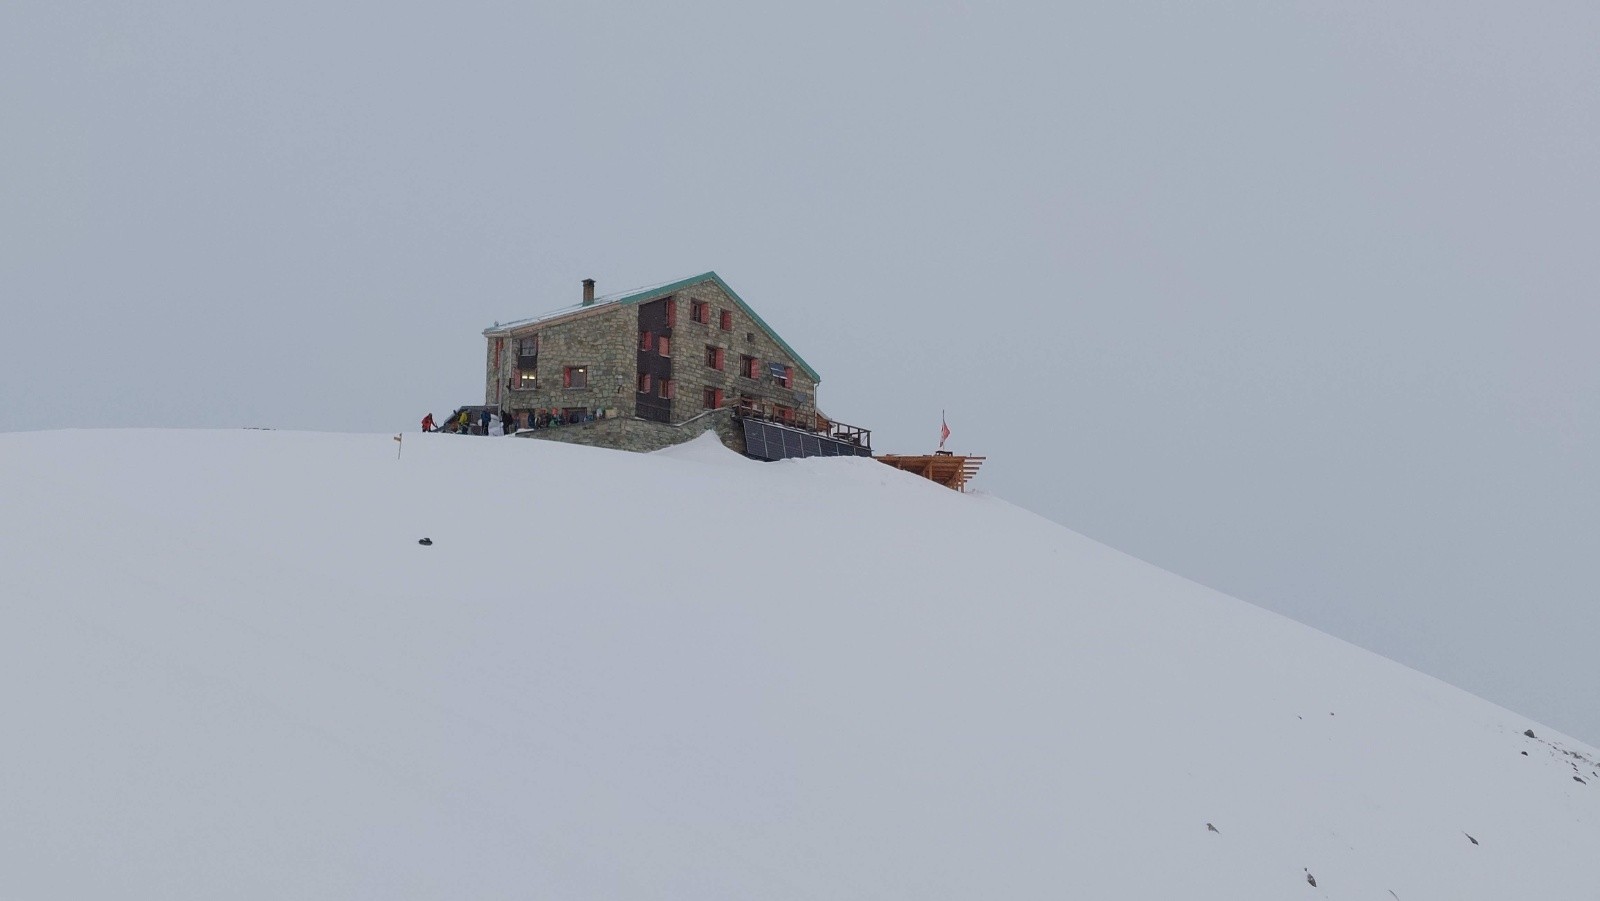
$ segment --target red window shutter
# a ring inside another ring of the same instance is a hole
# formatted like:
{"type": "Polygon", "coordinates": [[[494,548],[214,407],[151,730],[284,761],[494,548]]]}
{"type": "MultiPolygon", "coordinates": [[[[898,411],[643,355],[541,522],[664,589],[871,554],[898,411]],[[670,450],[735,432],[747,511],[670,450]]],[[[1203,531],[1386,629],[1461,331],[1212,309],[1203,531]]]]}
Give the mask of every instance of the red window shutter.
{"type": "Polygon", "coordinates": [[[658,338],[658,353],[662,356],[670,356],[670,342],[668,336],[662,336],[658,338]]]}
{"type": "Polygon", "coordinates": [[[654,335],[650,332],[646,331],[641,333],[640,344],[640,349],[646,351],[652,350],[654,346],[654,335]]]}
{"type": "Polygon", "coordinates": [[[669,328],[675,326],[676,303],[674,298],[668,298],[666,302],[667,324],[669,328]]]}
{"type": "Polygon", "coordinates": [[[570,388],[572,381],[572,371],[570,367],[563,369],[563,383],[565,388],[570,388]]]}
{"type": "Polygon", "coordinates": [[[732,320],[731,311],[723,310],[720,313],[720,327],[724,330],[732,330],[732,320]]]}
{"type": "Polygon", "coordinates": [[[717,408],[721,408],[724,404],[724,393],[722,389],[714,389],[714,406],[717,408]]]}
{"type": "Polygon", "coordinates": [[[783,384],[787,388],[792,388],[793,378],[793,370],[792,366],[785,365],[784,369],[785,375],[783,384]]]}
{"type": "Polygon", "coordinates": [[[715,368],[720,371],[724,369],[725,364],[724,349],[718,347],[715,351],[715,368]]]}

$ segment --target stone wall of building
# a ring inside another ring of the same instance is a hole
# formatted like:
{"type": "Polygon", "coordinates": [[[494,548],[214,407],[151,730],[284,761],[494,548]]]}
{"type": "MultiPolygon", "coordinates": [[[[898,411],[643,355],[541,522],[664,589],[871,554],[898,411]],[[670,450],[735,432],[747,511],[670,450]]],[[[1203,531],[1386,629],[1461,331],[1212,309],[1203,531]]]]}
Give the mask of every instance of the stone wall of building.
{"type": "Polygon", "coordinates": [[[725,294],[716,282],[706,281],[678,291],[676,321],[673,331],[674,377],[678,387],[672,409],[672,420],[678,423],[704,412],[703,394],[706,387],[723,389],[725,405],[735,405],[743,395],[769,408],[776,404],[793,409],[802,421],[815,421],[817,386],[792,356],[725,294]],[[785,387],[770,375],[768,364],[776,361],[793,367],[792,387],[785,387]],[[740,371],[741,356],[755,356],[760,363],[756,379],[744,378],[740,371]],[[724,368],[720,372],[707,364],[707,347],[724,348],[724,368]],[[709,323],[694,322],[692,314],[694,300],[708,304],[709,323]],[[721,315],[725,311],[730,312],[732,329],[721,329],[721,315]]]}
{"type": "Polygon", "coordinates": [[[517,437],[522,437],[639,452],[655,451],[688,441],[708,431],[715,431],[723,444],[738,453],[745,453],[743,431],[728,409],[704,414],[683,423],[662,423],[624,416],[552,428],[518,432],[517,437]]]}
{"type": "Polygon", "coordinates": [[[533,326],[515,331],[501,342],[496,360],[498,338],[488,338],[489,359],[486,371],[486,402],[513,411],[576,408],[614,412],[618,416],[632,416],[634,409],[637,327],[637,307],[625,305],[608,305],[554,324],[533,326]],[[537,334],[539,339],[536,387],[530,390],[519,389],[517,341],[537,334]],[[563,373],[569,367],[583,367],[587,376],[587,388],[566,388],[563,373]]]}
{"type": "MultiPolygon", "coordinates": [[[[665,312],[658,303],[670,295],[676,308],[670,331],[670,376],[674,390],[667,416],[670,423],[685,423],[708,412],[707,388],[721,392],[722,407],[734,407],[744,402],[775,415],[792,415],[799,424],[810,427],[817,423],[816,383],[789,352],[714,279],[707,279],[657,297],[641,294],[639,302],[602,302],[591,309],[575,310],[552,322],[534,322],[487,338],[485,402],[516,414],[514,424],[526,425],[528,411],[576,410],[599,412],[594,434],[649,444],[651,439],[635,438],[630,426],[615,423],[646,415],[640,408],[641,365],[653,375],[652,390],[669,374],[662,360],[646,357],[640,346],[641,312],[649,307],[651,328],[665,328],[665,312]],[[537,335],[539,342],[535,384],[525,389],[519,371],[518,341],[537,335]],[[588,379],[586,388],[566,388],[564,370],[581,365],[588,379]],[[770,371],[774,363],[789,367],[789,385],[770,371]],[[720,371],[708,359],[711,347],[723,351],[720,371]],[[747,356],[757,361],[752,378],[745,375],[743,361],[747,356]],[[705,321],[695,321],[695,304],[705,303],[705,321]]],[[[658,396],[651,400],[657,413],[666,401],[658,396]]]]}

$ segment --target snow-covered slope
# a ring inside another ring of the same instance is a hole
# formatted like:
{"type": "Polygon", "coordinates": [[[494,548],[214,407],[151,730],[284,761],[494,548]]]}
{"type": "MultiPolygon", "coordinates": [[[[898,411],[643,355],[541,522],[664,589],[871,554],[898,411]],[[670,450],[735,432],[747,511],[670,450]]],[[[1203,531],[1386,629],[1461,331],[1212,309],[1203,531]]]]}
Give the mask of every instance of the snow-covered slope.
{"type": "Polygon", "coordinates": [[[1600,773],[1593,750],[1418,673],[1134,560],[991,497],[956,494],[864,459],[755,464],[703,443],[648,457],[526,440],[407,435],[400,462],[391,436],[138,431],[0,434],[0,898],[746,899],[1597,899],[1600,773]]]}

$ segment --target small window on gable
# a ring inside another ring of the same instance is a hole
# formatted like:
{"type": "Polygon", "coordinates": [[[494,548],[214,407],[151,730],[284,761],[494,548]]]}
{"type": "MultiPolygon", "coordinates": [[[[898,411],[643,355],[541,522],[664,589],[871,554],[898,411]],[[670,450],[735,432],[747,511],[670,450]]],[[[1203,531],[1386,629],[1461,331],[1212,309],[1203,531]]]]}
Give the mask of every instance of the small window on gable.
{"type": "Polygon", "coordinates": [[[708,303],[701,300],[691,300],[691,317],[694,322],[708,324],[710,320],[710,312],[708,303]]]}
{"type": "Polygon", "coordinates": [[[721,330],[731,331],[733,328],[732,312],[728,310],[721,310],[719,313],[719,322],[721,330]]]}
{"type": "Polygon", "coordinates": [[[572,389],[583,389],[588,387],[588,372],[586,366],[568,366],[563,369],[563,383],[565,388],[572,389]]]}
{"type": "Polygon", "coordinates": [[[670,339],[666,336],[660,336],[657,340],[658,345],[657,350],[660,356],[666,357],[670,356],[670,339]]]}
{"type": "Polygon", "coordinates": [[[649,394],[652,390],[653,386],[652,375],[649,373],[641,373],[638,377],[638,393],[649,394]]]}
{"type": "Polygon", "coordinates": [[[653,350],[655,345],[655,336],[650,331],[641,332],[639,350],[648,352],[653,350]]]}

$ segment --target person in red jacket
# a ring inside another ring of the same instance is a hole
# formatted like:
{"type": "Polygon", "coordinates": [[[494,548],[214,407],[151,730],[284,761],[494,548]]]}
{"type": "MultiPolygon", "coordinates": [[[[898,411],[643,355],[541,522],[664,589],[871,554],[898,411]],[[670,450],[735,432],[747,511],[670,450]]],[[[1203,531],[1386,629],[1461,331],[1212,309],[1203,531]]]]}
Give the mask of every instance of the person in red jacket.
{"type": "Polygon", "coordinates": [[[421,423],[422,431],[426,433],[427,432],[435,431],[436,429],[435,423],[431,411],[422,419],[421,423]]]}

